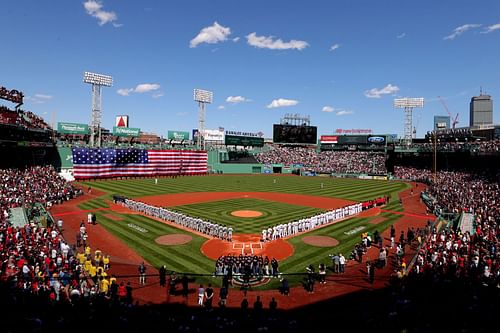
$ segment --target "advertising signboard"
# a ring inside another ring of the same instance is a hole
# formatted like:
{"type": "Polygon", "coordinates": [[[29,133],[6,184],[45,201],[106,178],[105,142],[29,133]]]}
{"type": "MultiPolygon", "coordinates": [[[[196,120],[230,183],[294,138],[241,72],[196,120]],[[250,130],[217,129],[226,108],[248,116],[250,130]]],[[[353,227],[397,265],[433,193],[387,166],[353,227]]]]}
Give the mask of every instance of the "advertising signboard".
{"type": "Polygon", "coordinates": [[[113,129],[113,135],[121,137],[138,137],[140,134],[140,128],[134,128],[120,127],[114,126],[113,129]]]}
{"type": "Polygon", "coordinates": [[[367,141],[372,144],[384,144],[386,141],[385,137],[383,136],[368,136],[367,141]]]}
{"type": "Polygon", "coordinates": [[[264,138],[258,137],[254,137],[227,135],[226,133],[225,138],[225,145],[246,146],[262,147],[264,144],[264,138]]]}
{"type": "Polygon", "coordinates": [[[337,143],[338,141],[338,136],[324,135],[323,134],[320,138],[320,143],[324,144],[333,143],[337,143]]]}
{"type": "Polygon", "coordinates": [[[167,139],[176,141],[189,140],[189,132],[185,131],[178,131],[168,130],[167,137],[167,139]]]}
{"type": "Polygon", "coordinates": [[[115,119],[115,126],[118,127],[128,127],[129,125],[129,116],[127,115],[117,115],[115,119]]]}
{"type": "Polygon", "coordinates": [[[87,124],[86,124],[60,122],[59,122],[57,127],[57,131],[60,133],[65,134],[80,134],[82,135],[89,134],[89,128],[87,124]]]}

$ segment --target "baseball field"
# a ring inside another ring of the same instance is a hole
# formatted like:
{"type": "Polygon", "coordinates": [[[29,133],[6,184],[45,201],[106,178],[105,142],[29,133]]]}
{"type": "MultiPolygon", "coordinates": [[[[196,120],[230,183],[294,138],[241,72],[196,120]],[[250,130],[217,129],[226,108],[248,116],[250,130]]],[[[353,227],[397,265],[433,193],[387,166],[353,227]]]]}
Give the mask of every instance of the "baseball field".
{"type": "MultiPolygon", "coordinates": [[[[329,254],[341,252],[348,257],[354,245],[359,242],[361,232],[384,231],[401,216],[383,211],[376,216],[353,217],[279,242],[266,248],[255,240],[245,243],[244,239],[258,239],[263,228],[292,221],[351,203],[364,201],[387,195],[392,199],[384,209],[393,212],[402,210],[397,193],[409,187],[406,183],[380,180],[365,180],[341,178],[262,175],[218,175],[169,178],[160,178],[155,185],[155,179],[136,179],[80,182],[82,186],[104,191],[106,195],[80,204],[79,209],[96,211],[99,224],[126,244],[153,266],[166,265],[168,270],[204,275],[198,278],[203,281],[211,281],[215,266],[215,258],[227,249],[235,253],[249,253],[279,256],[279,269],[281,273],[304,273],[305,267],[311,264],[317,267],[319,263],[330,264],[329,254]],[[130,212],[107,210],[113,194],[119,195],[175,210],[234,228],[234,242],[230,243],[217,240],[210,240],[206,237],[148,217],[130,212]],[[303,239],[308,236],[324,236],[335,239],[339,243],[334,246],[310,243],[303,239]],[[159,242],[160,237],[169,235],[182,241],[170,243],[159,242]],[[236,216],[238,211],[254,212],[248,215],[236,216]],[[285,246],[287,253],[282,254],[285,246]],[[276,250],[279,245],[282,251],[276,250]]],[[[302,277],[292,275],[289,280],[293,283],[298,283],[302,277]]],[[[272,281],[263,288],[274,288],[279,281],[272,281]]]]}

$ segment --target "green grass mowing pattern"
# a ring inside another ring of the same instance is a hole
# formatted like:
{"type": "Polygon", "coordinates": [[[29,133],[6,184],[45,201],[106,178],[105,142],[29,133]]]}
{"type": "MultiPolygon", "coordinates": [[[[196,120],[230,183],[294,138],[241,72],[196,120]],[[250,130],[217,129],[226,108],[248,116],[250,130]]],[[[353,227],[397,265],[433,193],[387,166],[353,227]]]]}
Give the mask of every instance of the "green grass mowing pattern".
{"type": "Polygon", "coordinates": [[[101,197],[100,198],[92,199],[82,203],[78,205],[78,209],[79,208],[83,210],[89,210],[101,208],[107,208],[110,206],[105,202],[105,198],[101,197]]]}
{"type": "Polygon", "coordinates": [[[235,199],[178,206],[172,207],[172,209],[176,210],[188,215],[207,219],[215,223],[233,227],[233,233],[255,233],[260,234],[262,229],[288,221],[296,220],[300,218],[315,215],[324,211],[322,210],[304,206],[292,205],[283,203],[254,199],[240,198],[242,199],[235,199]],[[244,218],[232,216],[230,213],[237,210],[255,210],[263,213],[263,216],[252,218],[244,218]]]}
{"type": "MultiPolygon", "coordinates": [[[[123,220],[118,221],[110,219],[98,212],[97,214],[99,222],[105,229],[123,241],[156,268],[158,268],[162,265],[166,265],[167,269],[179,272],[187,272],[199,274],[212,274],[215,267],[214,261],[206,257],[200,252],[200,248],[207,239],[148,218],[140,215],[134,215],[114,214],[123,218],[123,220]],[[187,234],[193,237],[192,241],[183,245],[170,246],[157,244],[154,239],[167,234],[187,234]],[[132,224],[147,230],[149,232],[143,233],[127,225],[132,224]]],[[[211,278],[207,277],[199,281],[206,281],[215,282],[211,278]]],[[[156,272],[148,272],[148,274],[153,274],[156,272]]],[[[130,263],[138,265],[140,263],[130,263]]]]}
{"type": "Polygon", "coordinates": [[[160,194],[194,192],[223,192],[234,191],[238,192],[245,191],[268,192],[296,193],[308,195],[314,195],[347,199],[357,201],[367,200],[393,193],[408,188],[407,184],[400,182],[395,182],[376,180],[365,180],[341,178],[256,175],[227,175],[223,176],[196,176],[172,178],[159,178],[158,186],[154,184],[154,179],[150,178],[140,179],[118,180],[90,182],[81,182],[85,186],[90,186],[108,192],[108,197],[113,194],[119,194],[131,197],[136,197],[160,194]],[[272,181],[276,179],[276,184],[272,181]],[[323,188],[320,187],[323,182],[323,188]]]}
{"type": "MultiPolygon", "coordinates": [[[[262,175],[236,176],[200,176],[172,178],[160,178],[157,186],[152,179],[142,179],[84,182],[84,186],[90,186],[106,191],[107,195],[80,205],[82,209],[98,208],[107,205],[101,199],[110,198],[112,194],[119,194],[131,197],[168,193],[245,191],[293,193],[331,197],[360,201],[371,199],[390,194],[391,202],[385,209],[401,211],[397,193],[409,187],[407,183],[371,180],[313,177],[286,177],[262,175]],[[272,179],[277,179],[276,185],[272,179]]],[[[382,213],[388,219],[377,225],[368,223],[371,218],[354,218],[311,232],[304,235],[322,235],[331,236],[341,241],[338,246],[331,248],[313,247],[302,242],[303,235],[288,240],[295,248],[294,255],[280,263],[280,271],[286,273],[304,273],[306,265],[313,264],[316,268],[321,261],[330,266],[332,260],[327,256],[333,252],[342,252],[348,258],[354,245],[360,241],[360,233],[366,231],[385,230],[400,217],[392,214],[382,213]],[[366,228],[353,235],[345,235],[344,232],[361,225],[366,228]]],[[[108,224],[108,230],[123,240],[156,267],[166,263],[172,270],[211,274],[214,268],[214,262],[203,256],[199,250],[205,238],[193,235],[197,240],[185,245],[164,247],[154,243],[154,237],[146,239],[137,235],[137,231],[100,216],[99,221],[108,224]]],[[[124,215],[126,220],[145,228],[152,223],[165,227],[158,236],[167,233],[188,233],[141,216],[133,215],[124,215]]],[[[181,209],[190,209],[197,212],[202,217],[209,218],[207,208],[198,208],[202,205],[218,203],[211,202],[183,206],[181,209]]],[[[278,218],[286,215],[274,214],[277,218],[275,224],[296,219],[296,214],[278,222],[278,218]]],[[[301,282],[302,276],[291,276],[290,281],[292,285],[301,282]]],[[[278,288],[279,282],[274,280],[269,284],[260,288],[278,288]]],[[[270,202],[254,199],[242,199],[256,201],[261,206],[270,202]]],[[[214,210],[209,214],[215,214],[213,221],[216,222],[220,215],[214,210]]],[[[235,232],[250,232],[241,230],[236,226],[235,232]]],[[[239,200],[223,200],[226,205],[230,202],[239,200]]],[[[217,208],[223,211],[230,208],[217,208]]],[[[245,230],[254,230],[252,226],[245,230]]],[[[251,209],[246,205],[244,209],[251,209]]],[[[261,228],[256,227],[258,233],[261,228]]],[[[287,204],[277,203],[282,206],[287,204]]]]}

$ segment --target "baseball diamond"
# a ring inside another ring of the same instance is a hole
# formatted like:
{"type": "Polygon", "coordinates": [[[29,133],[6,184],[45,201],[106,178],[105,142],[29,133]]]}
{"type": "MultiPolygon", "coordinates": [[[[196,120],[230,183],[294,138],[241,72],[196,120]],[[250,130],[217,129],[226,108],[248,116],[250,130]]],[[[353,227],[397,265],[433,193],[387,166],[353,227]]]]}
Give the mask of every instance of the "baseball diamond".
{"type": "MultiPolygon", "coordinates": [[[[397,197],[398,192],[408,187],[407,183],[334,178],[330,179],[280,177],[278,187],[273,181],[276,177],[252,175],[230,175],[226,176],[195,176],[172,179],[164,178],[157,186],[146,179],[119,180],[95,182],[82,182],[83,187],[89,186],[106,191],[107,195],[79,204],[80,209],[107,208],[109,198],[115,193],[157,207],[165,207],[172,211],[233,228],[233,243],[213,238],[202,233],[181,227],[181,232],[190,234],[193,238],[189,244],[162,248],[153,240],[162,235],[178,232],[180,226],[131,211],[118,213],[124,221],[113,221],[98,210],[99,221],[104,228],[124,240],[152,265],[157,266],[165,264],[174,271],[204,274],[211,274],[214,269],[213,259],[225,254],[256,254],[279,258],[280,272],[298,273],[311,263],[317,265],[333,251],[346,252],[359,240],[360,232],[347,236],[343,233],[360,225],[369,225],[364,231],[382,230],[397,220],[399,216],[388,213],[381,213],[387,219],[379,225],[366,224],[372,217],[354,217],[334,223],[324,225],[318,229],[301,232],[298,236],[305,233],[309,236],[333,236],[338,242],[337,246],[318,247],[301,241],[301,237],[291,236],[281,240],[262,242],[260,233],[262,229],[312,216],[341,206],[388,195],[393,198],[397,197]],[[131,222],[149,231],[146,237],[139,237],[121,226],[131,222]],[[261,212],[261,216],[244,218],[236,217],[230,213],[240,210],[251,210],[261,212]],[[253,237],[252,242],[238,241],[239,237],[253,237]],[[190,189],[202,192],[185,192],[190,189]],[[227,192],[237,188],[239,192],[227,192]]],[[[387,205],[387,209],[400,210],[398,200],[394,199],[387,205]]],[[[279,282],[272,281],[261,288],[275,288],[279,282]]],[[[301,282],[291,277],[291,284],[301,282]]],[[[213,278],[207,277],[208,282],[213,278]]]]}

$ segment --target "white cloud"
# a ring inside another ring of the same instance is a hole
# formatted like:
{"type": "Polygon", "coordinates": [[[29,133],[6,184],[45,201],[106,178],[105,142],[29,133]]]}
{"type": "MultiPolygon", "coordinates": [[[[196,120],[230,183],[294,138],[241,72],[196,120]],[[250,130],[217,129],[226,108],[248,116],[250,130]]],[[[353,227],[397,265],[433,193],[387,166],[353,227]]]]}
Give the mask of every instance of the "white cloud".
{"type": "Polygon", "coordinates": [[[275,40],[273,36],[257,36],[255,32],[253,32],[246,36],[248,44],[255,47],[260,48],[265,48],[275,50],[279,50],[294,49],[301,50],[309,46],[308,42],[297,40],[290,40],[289,42],[285,42],[279,38],[275,40]]]}
{"type": "Polygon", "coordinates": [[[44,94],[35,94],[34,97],[38,99],[45,100],[49,100],[53,98],[53,96],[44,94]]]}
{"type": "Polygon", "coordinates": [[[213,44],[227,40],[227,38],[231,33],[230,28],[222,26],[216,22],[211,26],[209,26],[202,29],[197,36],[190,41],[190,48],[194,48],[200,44],[203,43],[213,44]]]}
{"type": "Polygon", "coordinates": [[[339,48],[340,48],[340,44],[336,43],[337,44],[333,44],[330,48],[330,51],[333,51],[339,48]]]}
{"type": "Polygon", "coordinates": [[[347,110],[341,110],[337,112],[336,113],[337,116],[341,116],[353,114],[353,111],[347,110]]]}
{"type": "Polygon", "coordinates": [[[225,108],[225,106],[224,105],[220,105],[216,108],[220,110],[226,109],[225,108]]]}
{"type": "Polygon", "coordinates": [[[236,37],[232,39],[233,41],[234,42],[238,42],[240,39],[240,37],[236,37]]]}
{"type": "Polygon", "coordinates": [[[132,88],[122,88],[117,90],[117,93],[122,96],[129,96],[130,93],[133,92],[134,89],[132,88]]]}
{"type": "Polygon", "coordinates": [[[135,87],[134,92],[139,93],[144,93],[152,91],[157,90],[161,87],[159,86],[161,85],[157,84],[143,83],[145,84],[140,84],[135,87]]]}
{"type": "Polygon", "coordinates": [[[380,89],[374,88],[365,91],[364,94],[367,98],[381,98],[383,94],[384,95],[389,94],[394,94],[400,90],[399,87],[389,84],[384,87],[380,89]]]}
{"type": "Polygon", "coordinates": [[[244,102],[250,102],[251,100],[246,98],[242,96],[230,96],[226,98],[226,102],[236,104],[244,102]]]}
{"type": "Polygon", "coordinates": [[[273,100],[268,106],[267,104],[267,108],[275,108],[292,106],[297,105],[299,102],[297,100],[293,100],[280,98],[273,100]]]}
{"type": "Polygon", "coordinates": [[[35,104],[42,104],[52,99],[53,97],[54,96],[44,94],[40,94],[38,93],[32,96],[28,96],[26,99],[30,101],[35,104]]]}
{"type": "Polygon", "coordinates": [[[485,30],[480,33],[490,33],[496,30],[500,29],[500,23],[496,23],[498,24],[491,25],[485,28],[485,30]]]}
{"type": "Polygon", "coordinates": [[[341,116],[348,115],[353,113],[353,111],[347,110],[340,108],[336,108],[326,105],[328,106],[324,106],[322,109],[323,112],[329,112],[327,113],[335,112],[337,116],[341,116]]]}
{"type": "Polygon", "coordinates": [[[397,39],[401,39],[405,37],[406,35],[406,33],[402,33],[396,36],[397,39]]]}
{"type": "Polygon", "coordinates": [[[96,0],[88,0],[83,3],[85,9],[88,15],[95,17],[99,22],[97,23],[101,26],[109,23],[113,23],[114,27],[118,27],[122,25],[114,23],[118,18],[115,12],[102,10],[103,6],[101,2],[96,0]]]}
{"type": "Polygon", "coordinates": [[[449,35],[444,37],[443,39],[446,40],[452,40],[469,30],[477,28],[481,26],[481,24],[465,24],[463,25],[458,27],[454,29],[452,33],[449,35]]]}
{"type": "MultiPolygon", "coordinates": [[[[145,93],[153,91],[160,89],[160,85],[159,84],[151,83],[142,83],[144,84],[139,84],[134,88],[122,88],[117,90],[117,93],[122,96],[128,96],[132,93],[145,93]]],[[[164,96],[164,92],[157,92],[151,96],[154,98],[158,98],[164,96]]]]}

